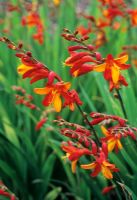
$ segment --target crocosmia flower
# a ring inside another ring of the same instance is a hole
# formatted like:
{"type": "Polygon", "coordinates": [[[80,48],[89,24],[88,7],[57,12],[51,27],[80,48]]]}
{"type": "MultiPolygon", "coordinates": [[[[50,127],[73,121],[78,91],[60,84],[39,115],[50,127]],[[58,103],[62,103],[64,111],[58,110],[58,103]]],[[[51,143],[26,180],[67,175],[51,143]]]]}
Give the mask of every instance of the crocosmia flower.
{"type": "Polygon", "coordinates": [[[41,95],[46,95],[43,101],[43,105],[45,106],[49,106],[49,105],[53,104],[54,107],[57,112],[60,112],[62,107],[62,103],[61,96],[66,93],[69,89],[71,85],[69,82],[65,82],[61,81],[63,82],[58,82],[55,84],[47,85],[46,87],[42,88],[36,88],[35,87],[34,92],[41,95]]]}
{"type": "Polygon", "coordinates": [[[104,63],[99,65],[95,66],[93,70],[97,72],[104,72],[104,78],[109,81],[111,81],[112,80],[114,84],[117,84],[119,82],[120,78],[120,74],[121,70],[124,70],[129,68],[131,66],[128,64],[124,64],[126,63],[128,59],[128,55],[124,55],[116,59],[115,60],[111,54],[109,54],[106,59],[104,63]]]}
{"type": "Polygon", "coordinates": [[[107,130],[104,126],[101,126],[102,131],[103,133],[106,137],[102,139],[105,141],[107,141],[108,146],[108,150],[109,152],[113,151],[114,148],[117,153],[119,149],[122,149],[122,145],[120,140],[122,137],[122,135],[117,132],[116,134],[113,134],[107,130]]]}
{"type": "Polygon", "coordinates": [[[119,171],[118,168],[115,167],[115,165],[108,162],[104,153],[102,152],[100,152],[99,156],[97,156],[95,161],[89,164],[85,164],[81,165],[81,168],[86,169],[91,169],[94,171],[91,174],[92,178],[93,177],[97,176],[101,171],[102,173],[103,174],[105,178],[110,179],[114,178],[113,177],[113,176],[112,172],[116,172],[119,171]]]}
{"type": "Polygon", "coordinates": [[[64,159],[68,158],[71,162],[71,164],[72,172],[75,173],[76,171],[76,165],[78,161],[80,158],[81,157],[84,155],[91,155],[92,153],[89,149],[85,148],[79,148],[72,145],[74,144],[68,143],[70,144],[66,143],[63,143],[61,147],[63,151],[67,152],[66,153],[66,156],[63,156],[63,160],[64,159]]]}

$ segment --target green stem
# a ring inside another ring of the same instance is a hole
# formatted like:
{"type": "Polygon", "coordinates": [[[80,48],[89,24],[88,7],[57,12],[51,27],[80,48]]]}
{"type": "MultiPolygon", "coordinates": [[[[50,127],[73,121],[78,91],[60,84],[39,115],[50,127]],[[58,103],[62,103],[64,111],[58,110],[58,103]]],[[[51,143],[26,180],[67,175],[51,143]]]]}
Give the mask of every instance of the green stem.
{"type": "Polygon", "coordinates": [[[84,113],[81,108],[78,104],[76,104],[79,110],[85,121],[89,126],[92,132],[93,133],[96,140],[97,145],[100,146],[100,141],[94,128],[91,124],[87,117],[84,113]]]}
{"type": "Polygon", "coordinates": [[[123,113],[125,118],[127,119],[127,115],[126,112],[122,98],[120,93],[118,89],[116,89],[117,95],[118,95],[118,99],[120,103],[123,113]]]}
{"type": "Polygon", "coordinates": [[[117,182],[116,180],[116,184],[120,186],[123,192],[123,193],[125,200],[131,200],[131,198],[128,194],[124,186],[125,186],[125,184],[119,173],[119,172],[116,173],[118,180],[117,182]]]}

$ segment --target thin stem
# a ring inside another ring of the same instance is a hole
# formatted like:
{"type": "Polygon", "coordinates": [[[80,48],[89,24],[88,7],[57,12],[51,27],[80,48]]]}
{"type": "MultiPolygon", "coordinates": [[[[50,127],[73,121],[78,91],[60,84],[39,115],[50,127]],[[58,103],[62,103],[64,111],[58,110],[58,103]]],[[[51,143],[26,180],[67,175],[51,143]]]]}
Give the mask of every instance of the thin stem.
{"type": "Polygon", "coordinates": [[[125,189],[125,184],[122,178],[121,177],[120,175],[119,172],[116,173],[117,176],[119,180],[119,181],[116,181],[116,183],[118,183],[118,185],[120,186],[123,192],[123,194],[126,200],[131,200],[131,198],[130,195],[128,194],[128,191],[125,189]],[[120,181],[120,182],[119,182],[120,181]]]}
{"type": "Polygon", "coordinates": [[[100,146],[100,142],[96,132],[94,128],[91,124],[87,117],[84,113],[81,108],[78,104],[76,104],[79,110],[85,121],[89,126],[94,135],[95,138],[98,145],[100,146]]]}
{"type": "Polygon", "coordinates": [[[125,118],[127,119],[127,115],[126,112],[122,98],[120,93],[118,89],[116,89],[117,95],[118,95],[118,99],[120,103],[123,113],[125,118]]]}

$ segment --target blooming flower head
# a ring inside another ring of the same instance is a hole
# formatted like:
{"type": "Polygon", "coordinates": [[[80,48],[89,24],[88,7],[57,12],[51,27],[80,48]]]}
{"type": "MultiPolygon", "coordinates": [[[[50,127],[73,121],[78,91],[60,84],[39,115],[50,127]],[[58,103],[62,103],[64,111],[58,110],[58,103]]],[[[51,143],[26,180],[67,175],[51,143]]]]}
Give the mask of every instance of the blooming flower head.
{"type": "Polygon", "coordinates": [[[63,82],[58,82],[55,84],[51,84],[50,86],[50,84],[43,88],[36,88],[35,87],[34,92],[41,95],[46,95],[43,101],[43,105],[45,106],[49,106],[49,105],[53,104],[54,107],[57,112],[60,112],[62,107],[62,103],[61,96],[67,92],[68,92],[69,89],[71,85],[69,82],[65,82],[61,81],[63,82]]]}
{"type": "Polygon", "coordinates": [[[91,155],[92,153],[89,149],[85,148],[80,148],[76,147],[71,143],[67,144],[69,143],[63,143],[61,147],[63,151],[67,152],[66,153],[66,156],[63,156],[63,159],[67,158],[71,161],[71,165],[72,171],[74,174],[76,171],[76,165],[78,161],[80,158],[81,157],[84,155],[91,155]]]}
{"type": "Polygon", "coordinates": [[[114,134],[113,134],[109,131],[103,126],[101,126],[101,128],[103,133],[106,137],[102,139],[106,141],[107,141],[108,146],[108,150],[109,152],[113,151],[114,148],[117,153],[119,149],[122,149],[122,145],[120,140],[122,136],[122,135],[118,133],[114,134]]]}
{"type": "Polygon", "coordinates": [[[104,78],[109,81],[111,81],[115,84],[116,84],[120,81],[120,77],[121,73],[120,75],[121,70],[124,70],[129,68],[130,66],[129,64],[125,64],[128,59],[128,55],[124,55],[116,59],[115,60],[111,54],[109,54],[106,59],[106,61],[102,64],[95,66],[93,70],[97,72],[104,72],[104,78]]]}
{"type": "Polygon", "coordinates": [[[86,169],[91,169],[94,171],[91,174],[92,178],[93,177],[97,176],[101,171],[102,173],[103,174],[105,178],[110,179],[114,178],[113,177],[112,171],[113,172],[117,172],[118,170],[119,169],[115,167],[115,165],[108,162],[104,153],[104,152],[101,151],[99,155],[100,156],[95,157],[95,161],[89,164],[85,164],[81,165],[81,168],[86,169]]]}

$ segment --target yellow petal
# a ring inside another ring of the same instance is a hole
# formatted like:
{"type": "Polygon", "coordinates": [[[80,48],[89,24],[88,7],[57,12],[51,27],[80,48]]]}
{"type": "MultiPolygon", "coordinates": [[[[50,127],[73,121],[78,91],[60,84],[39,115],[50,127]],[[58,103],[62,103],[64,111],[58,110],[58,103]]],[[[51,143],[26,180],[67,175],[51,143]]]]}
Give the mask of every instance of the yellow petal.
{"type": "Polygon", "coordinates": [[[101,167],[102,171],[102,172],[105,178],[106,177],[108,179],[112,179],[113,177],[113,176],[109,168],[102,165],[101,167]]]}
{"type": "Polygon", "coordinates": [[[123,64],[128,61],[128,55],[126,53],[125,55],[116,59],[113,60],[120,62],[118,63],[123,64]]]}
{"type": "Polygon", "coordinates": [[[119,149],[122,149],[123,147],[120,141],[121,140],[117,140],[117,144],[119,149]]]}
{"type": "Polygon", "coordinates": [[[51,90],[51,88],[47,87],[43,88],[34,88],[34,92],[37,94],[44,95],[44,94],[48,94],[51,90]]]}
{"type": "Polygon", "coordinates": [[[103,126],[101,126],[101,129],[103,133],[105,136],[109,136],[109,131],[103,126]]]}
{"type": "Polygon", "coordinates": [[[101,72],[105,71],[106,65],[106,63],[104,63],[99,65],[98,65],[93,68],[93,70],[97,72],[101,72]]]}
{"type": "Polygon", "coordinates": [[[114,140],[109,140],[108,143],[108,151],[110,152],[114,149],[116,142],[116,140],[112,139],[114,140]]]}
{"type": "Polygon", "coordinates": [[[115,85],[119,80],[119,77],[120,73],[119,69],[117,65],[113,64],[111,71],[112,75],[112,79],[115,85]]]}
{"type": "Polygon", "coordinates": [[[56,112],[60,112],[61,111],[62,103],[60,96],[60,94],[56,93],[54,97],[53,104],[56,111],[56,112]]]}
{"type": "Polygon", "coordinates": [[[95,168],[96,165],[93,161],[93,163],[81,165],[80,167],[84,169],[91,169],[95,168]]]}
{"type": "Polygon", "coordinates": [[[76,165],[78,160],[74,160],[76,161],[72,161],[71,166],[72,172],[75,173],[76,171],[76,165]]]}
{"type": "Polygon", "coordinates": [[[19,74],[23,74],[29,70],[33,68],[34,67],[23,65],[25,64],[22,64],[18,66],[17,70],[19,74]]]}

